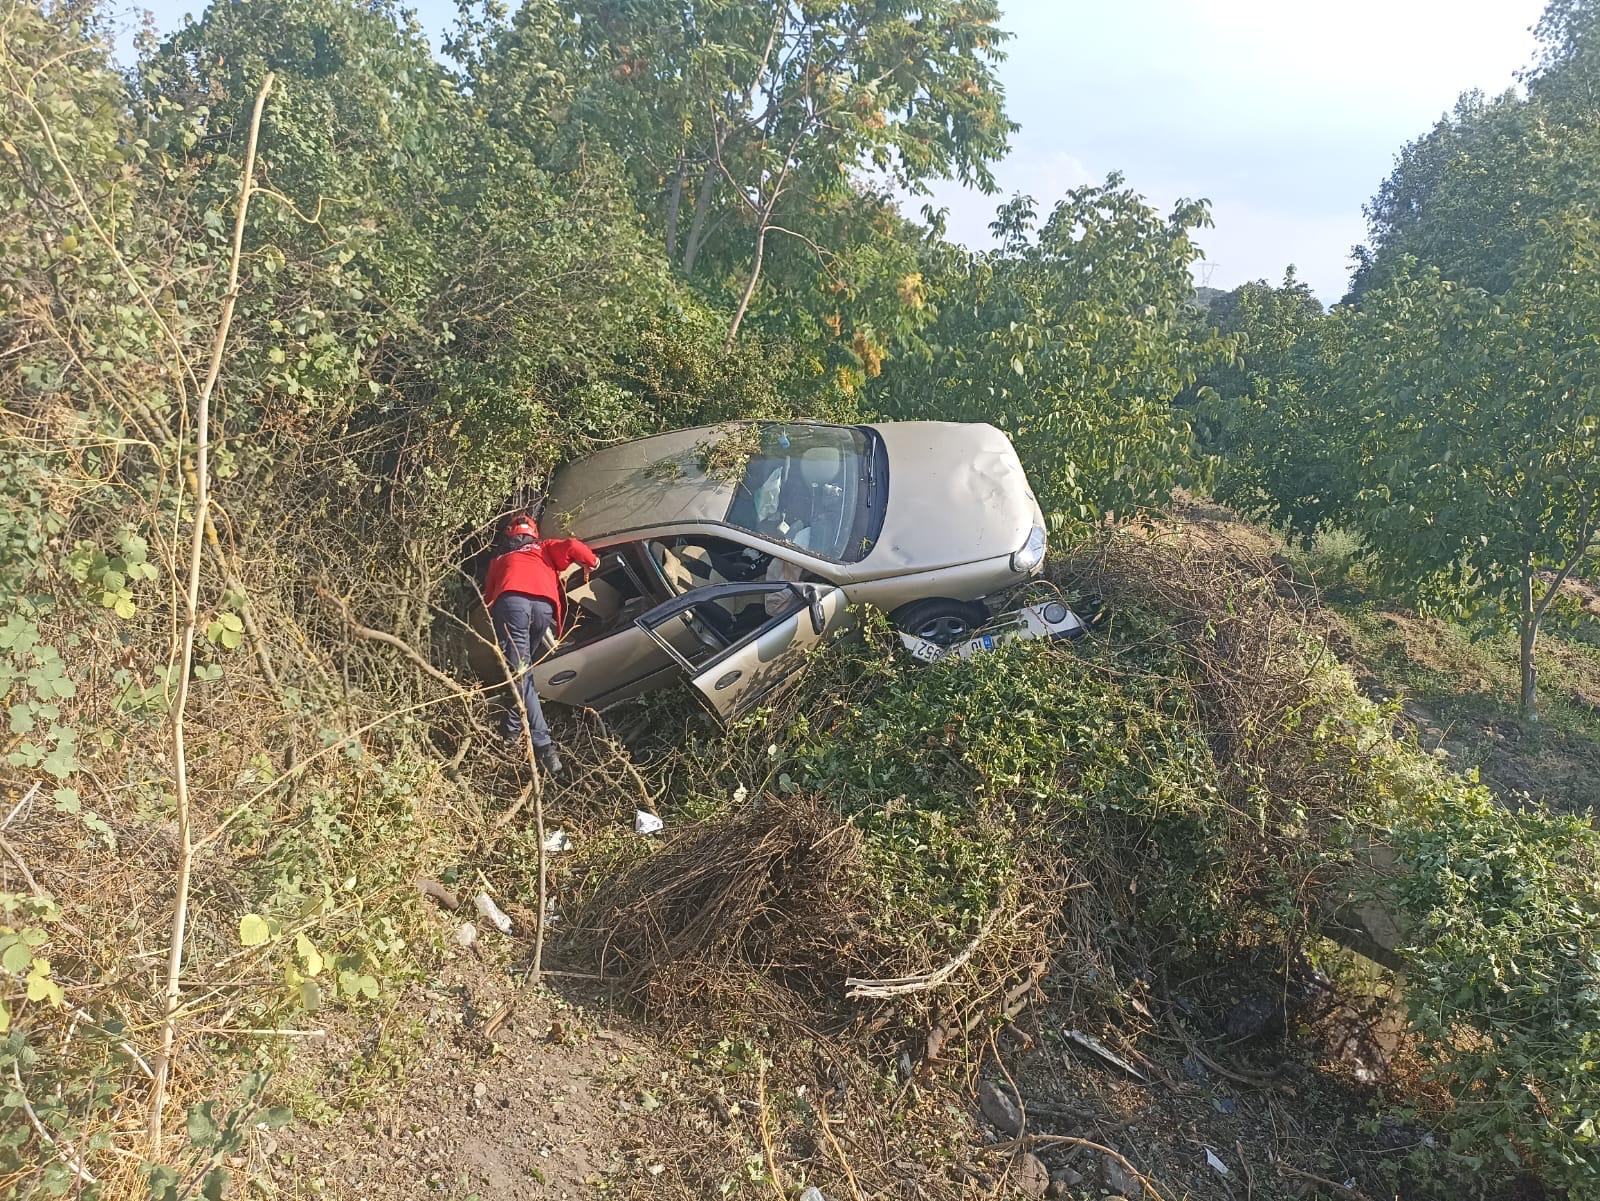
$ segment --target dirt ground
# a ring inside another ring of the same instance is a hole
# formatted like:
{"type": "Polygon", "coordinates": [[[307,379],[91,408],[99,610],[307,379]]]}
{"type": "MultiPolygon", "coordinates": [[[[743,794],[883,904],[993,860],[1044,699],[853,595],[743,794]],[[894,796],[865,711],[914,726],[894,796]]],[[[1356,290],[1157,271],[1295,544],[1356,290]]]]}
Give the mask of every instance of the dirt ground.
{"type": "Polygon", "coordinates": [[[550,978],[551,988],[532,988],[474,953],[462,953],[444,965],[435,979],[409,987],[392,1013],[371,1024],[330,1031],[326,1045],[309,1049],[284,1072],[301,1090],[295,1109],[315,1114],[320,1100],[343,1113],[327,1125],[302,1120],[278,1138],[257,1143],[252,1174],[263,1196],[398,1199],[428,1195],[485,1201],[594,1197],[652,1177],[650,1111],[665,1057],[649,1036],[613,1014],[602,1022],[580,981],[550,978]],[[330,1069],[327,1064],[356,1064],[353,1070],[330,1069]],[[509,1003],[509,1015],[490,1025],[509,1003]]]}

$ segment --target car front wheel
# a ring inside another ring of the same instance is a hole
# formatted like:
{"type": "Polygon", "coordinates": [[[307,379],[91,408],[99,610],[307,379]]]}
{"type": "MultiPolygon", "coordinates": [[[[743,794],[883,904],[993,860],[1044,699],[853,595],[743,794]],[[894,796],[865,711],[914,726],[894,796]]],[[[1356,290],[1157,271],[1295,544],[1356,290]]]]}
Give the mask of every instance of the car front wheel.
{"type": "Polygon", "coordinates": [[[942,646],[950,646],[966,640],[988,620],[988,614],[982,605],[945,598],[931,598],[903,606],[892,614],[892,619],[898,628],[917,637],[923,638],[942,646]]]}

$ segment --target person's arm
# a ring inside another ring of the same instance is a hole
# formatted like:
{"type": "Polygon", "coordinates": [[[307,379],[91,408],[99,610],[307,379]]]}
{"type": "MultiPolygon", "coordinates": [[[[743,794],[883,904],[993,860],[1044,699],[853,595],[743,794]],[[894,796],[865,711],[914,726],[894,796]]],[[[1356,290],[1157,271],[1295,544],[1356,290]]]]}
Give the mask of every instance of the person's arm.
{"type": "Polygon", "coordinates": [[[574,562],[581,564],[586,570],[592,571],[598,566],[599,560],[595,552],[579,539],[549,539],[541,545],[553,568],[559,573],[563,571],[574,562]]]}

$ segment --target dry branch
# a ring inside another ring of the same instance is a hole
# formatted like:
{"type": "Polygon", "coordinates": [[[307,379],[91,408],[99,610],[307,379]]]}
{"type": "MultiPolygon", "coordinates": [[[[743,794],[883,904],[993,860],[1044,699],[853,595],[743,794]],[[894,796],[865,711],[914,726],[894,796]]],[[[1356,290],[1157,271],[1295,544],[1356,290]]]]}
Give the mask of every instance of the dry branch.
{"type": "Polygon", "coordinates": [[[194,854],[185,734],[185,719],[192,675],[204,538],[209,515],[209,442],[211,401],[220,372],[238,295],[238,276],[262,113],[275,76],[268,71],[256,95],[245,149],[227,283],[205,380],[196,400],[196,441],[194,514],[189,552],[183,628],[175,694],[171,706],[171,737],[179,846],[176,887],[170,933],[159,1050],[149,1104],[148,1131],[152,1157],[159,1160],[165,1099],[171,1071],[177,1011],[180,1003],[183,956],[194,854]]]}
{"type": "MultiPolygon", "coordinates": [[[[847,999],[883,999],[932,990],[946,982],[969,961],[1002,915],[997,909],[983,923],[977,934],[960,953],[939,969],[919,975],[877,980],[850,977],[845,980],[847,999]]],[[[1026,905],[1009,919],[1017,920],[1034,906],[1026,905]]]]}

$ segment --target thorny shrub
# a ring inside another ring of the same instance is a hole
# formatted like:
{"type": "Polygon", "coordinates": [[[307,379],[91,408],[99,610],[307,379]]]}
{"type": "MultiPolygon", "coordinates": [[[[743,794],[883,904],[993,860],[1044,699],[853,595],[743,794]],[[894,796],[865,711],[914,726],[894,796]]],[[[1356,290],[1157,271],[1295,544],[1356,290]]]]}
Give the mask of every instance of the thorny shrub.
{"type": "MultiPolygon", "coordinates": [[[[1120,533],[1083,548],[1052,573],[1074,593],[1103,596],[1114,613],[1104,634],[1078,645],[1016,644],[966,662],[914,665],[882,622],[815,662],[799,692],[746,723],[729,746],[685,744],[671,759],[668,793],[697,824],[601,892],[590,926],[628,931],[628,964],[650,1005],[672,1014],[705,992],[705,974],[662,971],[664,963],[734,962],[776,984],[802,1029],[860,1030],[920,1050],[935,1028],[982,1035],[1010,988],[1043,956],[1086,1019],[1115,1012],[1132,987],[1233,942],[1272,937],[1286,972],[1356,900],[1374,900],[1397,921],[1411,1029],[1436,1084],[1415,1115],[1447,1133],[1418,1170],[1443,1195],[1502,1169],[1530,1170],[1583,1196],[1596,1173],[1594,1040],[1600,1027],[1596,863],[1600,837],[1582,823],[1498,809],[1484,789],[1393,733],[1393,709],[1366,701],[1325,646],[1330,620],[1279,567],[1249,549],[1120,533]],[[942,987],[890,1000],[848,1001],[843,975],[903,977],[935,971],[971,945],[977,949],[942,987]],[[742,921],[680,923],[649,904],[677,888],[700,916],[719,913],[736,878],[742,921]],[[735,874],[728,859],[784,828],[783,871],[735,874]],[[755,914],[761,938],[738,936],[755,914]],[[786,813],[809,814],[798,833],[786,813]]],[[[712,994],[722,1009],[771,1003],[747,982],[712,994]]]]}

